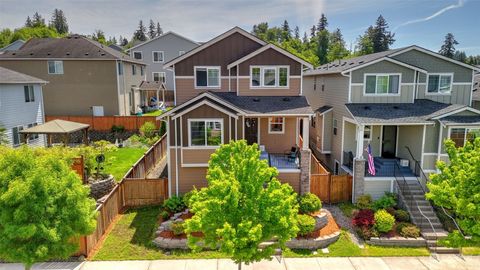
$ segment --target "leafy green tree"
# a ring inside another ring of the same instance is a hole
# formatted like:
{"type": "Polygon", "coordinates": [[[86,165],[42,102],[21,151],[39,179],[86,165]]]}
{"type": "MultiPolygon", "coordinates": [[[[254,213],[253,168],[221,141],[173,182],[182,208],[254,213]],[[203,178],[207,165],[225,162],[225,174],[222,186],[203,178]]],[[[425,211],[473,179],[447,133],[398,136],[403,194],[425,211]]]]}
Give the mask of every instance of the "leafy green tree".
{"type": "Polygon", "coordinates": [[[463,51],[455,51],[453,58],[454,59],[465,63],[467,60],[467,56],[465,52],[463,51]]]}
{"type": "Polygon", "coordinates": [[[89,188],[83,185],[79,177],[71,168],[71,159],[62,148],[44,149],[33,149],[25,146],[17,149],[7,148],[0,148],[0,240],[0,257],[10,261],[21,262],[25,264],[25,269],[29,269],[36,262],[68,257],[78,250],[78,237],[92,233],[95,228],[96,219],[95,214],[95,201],[89,198],[89,188]]]}
{"type": "Polygon", "coordinates": [[[8,143],[6,132],[6,129],[4,127],[0,126],[0,145],[3,145],[8,143]]]}
{"type": "Polygon", "coordinates": [[[364,34],[360,36],[357,42],[358,53],[361,55],[389,50],[391,45],[395,42],[394,36],[396,35],[388,30],[389,27],[387,22],[381,14],[377,19],[375,25],[368,27],[364,34]]]}
{"type": "Polygon", "coordinates": [[[373,42],[372,38],[374,30],[373,26],[370,26],[366,31],[364,35],[359,36],[357,40],[356,51],[357,49],[357,55],[365,55],[369,54],[374,53],[373,42]]]}
{"type": "Polygon", "coordinates": [[[64,34],[68,33],[69,28],[68,25],[67,20],[65,16],[63,11],[60,9],[54,9],[50,24],[50,27],[55,28],[58,33],[60,34],[64,34]]]}
{"type": "Polygon", "coordinates": [[[343,36],[340,30],[340,29],[337,28],[334,32],[331,33],[330,38],[329,46],[327,56],[328,63],[338,59],[343,59],[350,55],[350,51],[346,48],[345,41],[343,40],[343,36]]]}
{"type": "MultiPolygon", "coordinates": [[[[464,147],[457,148],[452,140],[445,141],[445,148],[449,158],[449,165],[442,161],[437,161],[437,167],[440,173],[430,175],[431,182],[427,183],[429,191],[426,195],[428,199],[433,201],[437,205],[448,209],[456,216],[456,220],[459,226],[464,233],[471,236],[474,241],[480,241],[480,134],[477,135],[473,142],[467,141],[464,147]]],[[[458,233],[450,235],[458,239],[458,233]]]]}
{"type": "Polygon", "coordinates": [[[154,21],[151,19],[150,18],[148,29],[148,35],[150,39],[152,39],[156,37],[156,30],[154,21]]]}
{"type": "Polygon", "coordinates": [[[144,25],[142,19],[141,21],[140,19],[138,28],[134,33],[134,39],[140,41],[145,41],[147,40],[146,31],[146,27],[144,25]]]}
{"type": "Polygon", "coordinates": [[[452,33],[447,33],[447,35],[445,37],[444,43],[439,51],[440,54],[447,57],[452,58],[453,58],[456,48],[455,50],[455,45],[457,45],[459,44],[452,33]]]}
{"type": "Polygon", "coordinates": [[[194,193],[190,200],[191,209],[195,214],[192,219],[186,221],[186,232],[188,236],[189,247],[195,250],[199,250],[198,241],[203,240],[206,247],[213,248],[219,247],[221,251],[231,256],[234,261],[241,267],[241,263],[249,263],[270,257],[274,254],[275,248],[283,248],[288,240],[296,236],[298,231],[297,220],[298,206],[296,202],[296,195],[290,185],[280,183],[276,177],[278,173],[277,169],[269,166],[266,160],[260,160],[260,152],[257,145],[247,145],[246,141],[242,140],[223,145],[210,158],[207,176],[208,187],[194,193]],[[259,244],[277,237],[278,243],[259,250],[259,244]],[[192,232],[203,232],[204,238],[193,237],[192,232]]]}
{"type": "Polygon", "coordinates": [[[101,30],[100,29],[96,29],[94,33],[92,34],[91,38],[96,41],[100,42],[100,43],[104,44],[108,43],[106,41],[105,33],[101,30]]]}

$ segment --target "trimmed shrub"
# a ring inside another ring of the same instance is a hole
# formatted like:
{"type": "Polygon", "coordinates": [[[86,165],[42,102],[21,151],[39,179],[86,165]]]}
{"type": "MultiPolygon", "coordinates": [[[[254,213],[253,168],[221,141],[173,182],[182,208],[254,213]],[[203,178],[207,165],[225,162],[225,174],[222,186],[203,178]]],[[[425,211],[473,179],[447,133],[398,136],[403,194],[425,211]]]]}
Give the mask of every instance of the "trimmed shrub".
{"type": "Polygon", "coordinates": [[[155,137],[156,130],[156,126],[155,123],[148,121],[147,120],[140,128],[140,133],[147,138],[151,138],[155,137]]]}
{"type": "Polygon", "coordinates": [[[191,206],[190,201],[191,197],[195,194],[196,191],[197,193],[197,190],[192,190],[192,191],[185,193],[182,198],[183,200],[184,205],[188,208],[192,207],[191,206]]]}
{"type": "Polygon", "coordinates": [[[377,237],[379,236],[377,231],[372,227],[364,226],[360,227],[357,227],[355,230],[359,237],[360,237],[365,240],[368,240],[373,237],[377,237]]]}
{"type": "Polygon", "coordinates": [[[306,235],[312,232],[314,232],[313,231],[315,227],[315,219],[312,217],[308,215],[299,214],[298,217],[298,224],[299,230],[298,235],[306,235]]]}
{"type": "Polygon", "coordinates": [[[403,226],[399,232],[401,236],[408,238],[418,238],[420,235],[420,229],[417,227],[413,225],[409,225],[407,226],[403,226]]]}
{"type": "Polygon", "coordinates": [[[169,211],[171,213],[176,213],[184,210],[185,209],[185,205],[181,197],[175,196],[173,196],[168,199],[164,201],[163,207],[169,211]]]}
{"type": "Polygon", "coordinates": [[[396,227],[396,231],[400,234],[401,231],[403,227],[409,226],[413,226],[414,225],[408,222],[400,222],[398,223],[397,223],[395,227],[396,227]]]}
{"type": "Polygon", "coordinates": [[[374,227],[378,232],[385,233],[391,231],[395,223],[395,218],[385,210],[383,209],[382,209],[375,212],[374,217],[375,223],[374,227]]]}
{"type": "Polygon", "coordinates": [[[360,209],[355,215],[352,221],[353,225],[359,227],[367,226],[371,226],[375,224],[374,213],[372,210],[368,209],[360,209]]]}
{"type": "Polygon", "coordinates": [[[397,198],[396,194],[392,193],[385,193],[385,195],[380,198],[373,203],[373,209],[376,210],[392,208],[397,205],[397,198]]]}
{"type": "Polygon", "coordinates": [[[185,231],[184,225],[184,221],[175,221],[171,224],[171,228],[175,236],[176,234],[177,236],[183,234],[185,231]]]}
{"type": "Polygon", "coordinates": [[[302,195],[299,197],[299,209],[301,213],[306,214],[313,213],[321,209],[322,205],[321,201],[315,194],[311,193],[307,193],[302,195]]]}
{"type": "Polygon", "coordinates": [[[169,219],[170,215],[167,211],[163,210],[160,214],[160,215],[162,219],[163,220],[165,221],[169,219]]]}
{"type": "Polygon", "coordinates": [[[357,200],[356,206],[360,209],[371,209],[372,199],[371,195],[367,194],[363,194],[365,195],[361,195],[357,200]]]}
{"type": "Polygon", "coordinates": [[[400,209],[401,210],[395,210],[394,215],[396,220],[400,222],[409,222],[410,220],[410,216],[408,212],[400,209]]]}

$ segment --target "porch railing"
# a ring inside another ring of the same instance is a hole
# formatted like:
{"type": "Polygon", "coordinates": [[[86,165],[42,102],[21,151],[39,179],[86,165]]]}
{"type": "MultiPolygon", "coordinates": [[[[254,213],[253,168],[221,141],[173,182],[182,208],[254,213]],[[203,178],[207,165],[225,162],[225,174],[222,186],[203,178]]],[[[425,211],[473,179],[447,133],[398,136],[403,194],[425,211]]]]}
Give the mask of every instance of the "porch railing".
{"type": "Polygon", "coordinates": [[[342,164],[343,166],[348,168],[353,171],[353,164],[354,156],[352,152],[350,151],[344,151],[343,154],[343,162],[342,164]]]}

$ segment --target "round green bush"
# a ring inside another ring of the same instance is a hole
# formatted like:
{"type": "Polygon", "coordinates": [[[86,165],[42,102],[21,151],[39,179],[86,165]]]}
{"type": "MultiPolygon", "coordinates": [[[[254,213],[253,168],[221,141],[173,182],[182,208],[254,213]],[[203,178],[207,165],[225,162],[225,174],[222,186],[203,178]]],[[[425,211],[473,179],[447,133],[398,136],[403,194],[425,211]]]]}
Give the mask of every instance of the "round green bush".
{"type": "Polygon", "coordinates": [[[315,227],[315,222],[316,222],[314,218],[308,215],[299,214],[298,217],[298,224],[299,230],[298,235],[306,235],[312,232],[314,232],[313,231],[315,227]]]}
{"type": "Polygon", "coordinates": [[[366,226],[362,226],[360,227],[356,227],[355,230],[359,237],[360,237],[365,240],[369,240],[373,237],[377,237],[379,236],[377,231],[372,227],[366,226]]]}
{"type": "Polygon", "coordinates": [[[181,197],[175,196],[173,196],[163,202],[163,207],[171,213],[175,213],[183,211],[185,209],[185,205],[181,197]]]}
{"type": "Polygon", "coordinates": [[[184,223],[183,221],[175,221],[171,224],[171,228],[175,236],[176,235],[180,235],[184,233],[185,232],[185,228],[184,223]]]}
{"type": "Polygon", "coordinates": [[[169,219],[170,215],[167,211],[163,210],[160,214],[161,217],[164,221],[169,219]]]}
{"type": "Polygon", "coordinates": [[[372,204],[372,199],[371,195],[367,194],[359,196],[357,200],[356,205],[359,209],[370,209],[372,204]]]}
{"type": "Polygon", "coordinates": [[[383,209],[377,211],[374,215],[375,223],[374,227],[378,232],[385,233],[391,231],[395,223],[395,218],[385,210],[383,209]]]}
{"type": "Polygon", "coordinates": [[[322,208],[322,204],[320,199],[314,194],[310,193],[305,193],[299,197],[299,209],[301,213],[306,214],[313,213],[321,209],[322,208]]]}
{"type": "Polygon", "coordinates": [[[409,225],[403,227],[400,232],[400,235],[406,238],[417,238],[420,236],[420,232],[419,228],[413,225],[409,225]]]}
{"type": "Polygon", "coordinates": [[[400,209],[401,210],[395,210],[394,215],[397,221],[402,222],[409,222],[410,220],[410,216],[408,212],[400,209]]]}

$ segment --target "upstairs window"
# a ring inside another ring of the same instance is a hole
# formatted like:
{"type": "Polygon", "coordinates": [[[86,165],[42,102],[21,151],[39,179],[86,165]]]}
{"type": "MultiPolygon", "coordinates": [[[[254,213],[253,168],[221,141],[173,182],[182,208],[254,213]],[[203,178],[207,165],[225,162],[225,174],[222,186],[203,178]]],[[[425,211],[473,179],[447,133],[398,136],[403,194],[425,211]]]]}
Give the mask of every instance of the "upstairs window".
{"type": "Polygon", "coordinates": [[[158,81],[164,83],[165,83],[166,79],[165,72],[153,72],[153,79],[154,81],[158,81]]]}
{"type": "Polygon", "coordinates": [[[162,51],[154,51],[152,52],[153,56],[153,63],[160,63],[164,62],[164,52],[162,51]]]}
{"type": "Polygon", "coordinates": [[[270,117],[269,120],[269,133],[276,134],[283,134],[285,129],[284,127],[285,125],[285,118],[283,117],[270,117]]]}
{"type": "Polygon", "coordinates": [[[123,63],[121,62],[117,62],[118,68],[118,75],[123,75],[123,63]]]}
{"type": "Polygon", "coordinates": [[[250,70],[250,86],[254,88],[255,87],[265,87],[269,88],[282,87],[288,87],[289,75],[289,66],[252,66],[250,70]]]}
{"type": "Polygon", "coordinates": [[[400,80],[400,74],[366,74],[365,77],[365,95],[394,95],[399,94],[400,80]]]}
{"type": "Polygon", "coordinates": [[[144,70],[144,66],[140,66],[140,72],[141,76],[144,76],[144,72],[145,74],[144,70]]]}
{"type": "Polygon", "coordinates": [[[142,60],[143,59],[143,55],[141,51],[134,51],[133,54],[133,58],[138,60],[142,60]]]}
{"type": "Polygon", "coordinates": [[[223,142],[223,124],[222,120],[218,119],[190,119],[188,123],[189,125],[189,146],[198,147],[215,146],[220,146],[223,142]]]}
{"type": "Polygon", "coordinates": [[[220,87],[220,67],[195,67],[195,87],[197,88],[208,87],[213,87],[217,88],[220,87]]]}
{"type": "Polygon", "coordinates": [[[63,68],[63,61],[48,61],[48,74],[62,74],[64,73],[63,68]]]}
{"type": "Polygon", "coordinates": [[[428,88],[427,92],[429,93],[436,94],[449,94],[451,91],[452,79],[453,75],[451,74],[429,74],[428,77],[428,88]]]}
{"type": "Polygon", "coordinates": [[[136,65],[132,64],[132,75],[136,75],[137,73],[136,69],[136,65]]]}
{"type": "Polygon", "coordinates": [[[33,85],[25,85],[24,88],[25,102],[35,102],[34,89],[33,85]]]}

